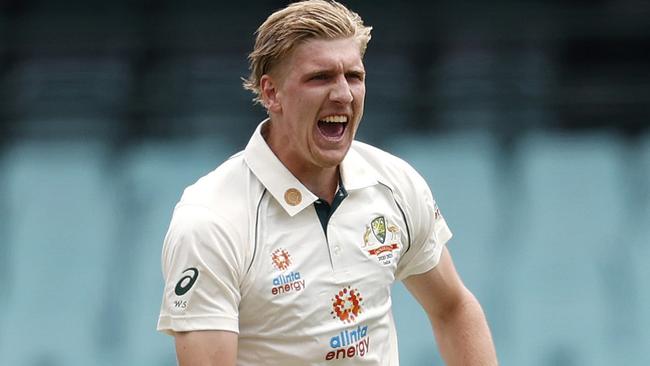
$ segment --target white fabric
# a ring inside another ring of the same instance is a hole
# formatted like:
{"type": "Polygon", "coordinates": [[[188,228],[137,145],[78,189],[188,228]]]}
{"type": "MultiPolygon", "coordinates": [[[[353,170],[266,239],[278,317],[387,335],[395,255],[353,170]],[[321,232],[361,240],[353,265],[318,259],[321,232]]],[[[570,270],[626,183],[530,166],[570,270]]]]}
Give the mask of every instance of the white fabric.
{"type": "Polygon", "coordinates": [[[341,165],[342,181],[348,195],[330,218],[326,237],[313,206],[317,197],[306,189],[282,164],[268,147],[261,134],[261,123],[243,153],[234,156],[186,190],[175,209],[163,249],[162,266],[166,285],[157,329],[171,334],[177,331],[204,330],[223,330],[239,332],[238,365],[323,365],[336,361],[338,365],[397,365],[397,346],[391,312],[390,286],[395,281],[432,269],[438,262],[443,247],[452,235],[439,212],[426,183],[407,163],[383,151],[355,141],[341,165]],[[292,187],[301,193],[302,201],[295,206],[285,202],[285,192],[292,187]]]}

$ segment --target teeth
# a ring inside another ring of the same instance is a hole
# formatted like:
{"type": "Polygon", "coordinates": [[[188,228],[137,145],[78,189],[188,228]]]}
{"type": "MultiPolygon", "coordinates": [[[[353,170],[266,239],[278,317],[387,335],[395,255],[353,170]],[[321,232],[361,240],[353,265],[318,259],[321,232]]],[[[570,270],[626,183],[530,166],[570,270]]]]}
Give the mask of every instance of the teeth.
{"type": "Polygon", "coordinates": [[[322,119],[323,122],[332,123],[346,123],[347,121],[347,116],[341,115],[337,115],[339,116],[328,116],[322,119]]]}

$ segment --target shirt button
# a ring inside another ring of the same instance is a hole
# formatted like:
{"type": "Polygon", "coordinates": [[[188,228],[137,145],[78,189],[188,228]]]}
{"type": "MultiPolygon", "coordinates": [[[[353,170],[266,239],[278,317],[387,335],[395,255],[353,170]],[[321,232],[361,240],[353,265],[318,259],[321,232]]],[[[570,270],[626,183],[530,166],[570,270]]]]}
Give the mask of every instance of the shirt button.
{"type": "Polygon", "coordinates": [[[337,245],[335,246],[334,246],[333,250],[335,255],[339,255],[341,250],[340,248],[341,247],[337,245]]]}

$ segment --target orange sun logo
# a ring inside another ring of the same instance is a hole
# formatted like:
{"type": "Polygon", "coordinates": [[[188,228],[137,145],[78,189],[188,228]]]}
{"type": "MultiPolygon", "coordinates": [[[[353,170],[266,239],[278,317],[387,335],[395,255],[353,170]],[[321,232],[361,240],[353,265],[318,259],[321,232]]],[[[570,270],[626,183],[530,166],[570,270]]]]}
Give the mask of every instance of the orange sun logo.
{"type": "Polygon", "coordinates": [[[277,269],[282,271],[287,269],[291,264],[291,258],[288,252],[284,249],[276,249],[272,254],[272,260],[274,265],[277,269]]]}
{"type": "Polygon", "coordinates": [[[333,310],[331,314],[333,318],[337,318],[346,323],[353,323],[358,315],[362,312],[361,303],[363,299],[356,288],[351,290],[349,286],[339,291],[332,300],[333,310]]]}

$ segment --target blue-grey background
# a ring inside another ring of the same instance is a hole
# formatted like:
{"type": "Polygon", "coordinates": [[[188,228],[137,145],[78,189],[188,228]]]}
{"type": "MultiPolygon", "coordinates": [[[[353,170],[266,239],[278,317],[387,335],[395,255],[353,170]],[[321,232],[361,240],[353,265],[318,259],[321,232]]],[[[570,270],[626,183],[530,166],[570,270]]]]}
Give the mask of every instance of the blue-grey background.
{"type": "MultiPolygon", "coordinates": [[[[376,1],[348,1],[375,28],[366,58],[368,99],[359,137],[407,159],[426,177],[455,236],[449,245],[460,273],[486,309],[502,365],[650,365],[650,265],[650,83],[650,3],[639,0],[458,2],[454,1],[376,1]]],[[[271,11],[286,5],[284,1],[254,1],[242,2],[150,0],[74,1],[2,0],[0,12],[0,364],[34,366],[117,365],[175,365],[172,338],[154,332],[161,296],[160,252],[171,211],[183,188],[242,148],[264,113],[240,86],[255,29],[271,11]]],[[[426,317],[400,284],[396,285],[394,300],[403,366],[441,364],[426,317]]]]}

